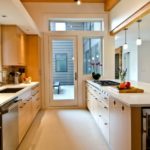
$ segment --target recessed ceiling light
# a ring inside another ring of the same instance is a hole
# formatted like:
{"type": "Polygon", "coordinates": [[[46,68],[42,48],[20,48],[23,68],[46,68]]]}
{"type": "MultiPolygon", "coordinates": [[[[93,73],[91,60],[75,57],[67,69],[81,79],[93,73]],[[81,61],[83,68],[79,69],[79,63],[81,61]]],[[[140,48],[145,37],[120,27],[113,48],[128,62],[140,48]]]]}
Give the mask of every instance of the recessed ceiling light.
{"type": "Polygon", "coordinates": [[[81,5],[81,0],[73,0],[78,4],[76,5],[81,5]]]}

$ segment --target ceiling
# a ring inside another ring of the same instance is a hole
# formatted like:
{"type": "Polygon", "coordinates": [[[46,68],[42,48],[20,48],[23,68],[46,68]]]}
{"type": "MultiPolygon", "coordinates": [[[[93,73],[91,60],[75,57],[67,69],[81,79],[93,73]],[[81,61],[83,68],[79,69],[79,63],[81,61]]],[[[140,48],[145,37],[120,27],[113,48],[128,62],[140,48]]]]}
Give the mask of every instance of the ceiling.
{"type": "Polygon", "coordinates": [[[36,26],[34,22],[28,13],[25,9],[20,1],[21,0],[0,0],[0,24],[7,25],[16,25],[20,27],[26,34],[39,34],[38,28],[36,26]]]}
{"type": "MultiPolygon", "coordinates": [[[[20,0],[23,2],[45,2],[58,3],[56,2],[63,3],[70,3],[76,1],[74,0],[20,0]]],[[[84,3],[103,3],[107,0],[80,0],[84,3]]]]}
{"type": "MultiPolygon", "coordinates": [[[[82,3],[104,3],[105,7],[105,11],[109,11],[121,0],[81,0],[82,3]]],[[[42,2],[57,3],[73,3],[77,0],[21,0],[21,2],[42,2]]]]}
{"type": "MultiPolygon", "coordinates": [[[[142,18],[142,21],[140,25],[141,33],[141,37],[143,41],[150,41],[150,33],[149,35],[150,31],[149,23],[150,21],[150,14],[146,15],[146,16],[142,18]]],[[[135,23],[130,26],[129,27],[127,31],[127,42],[130,44],[134,44],[136,41],[138,34],[138,25],[136,21],[135,23]]],[[[115,44],[116,48],[117,48],[123,45],[125,41],[124,42],[125,35],[124,31],[119,32],[116,36],[116,39],[115,44]]]]}
{"type": "MultiPolygon", "coordinates": [[[[35,23],[25,8],[23,4],[25,2],[53,2],[53,3],[71,2],[72,2],[73,4],[74,0],[0,0],[0,25],[3,24],[12,25],[16,25],[20,27],[26,34],[40,34],[38,29],[35,23]]],[[[105,10],[109,10],[117,4],[120,0],[80,0],[84,3],[105,3],[105,10]]],[[[34,7],[34,4],[33,5],[34,7]]]]}

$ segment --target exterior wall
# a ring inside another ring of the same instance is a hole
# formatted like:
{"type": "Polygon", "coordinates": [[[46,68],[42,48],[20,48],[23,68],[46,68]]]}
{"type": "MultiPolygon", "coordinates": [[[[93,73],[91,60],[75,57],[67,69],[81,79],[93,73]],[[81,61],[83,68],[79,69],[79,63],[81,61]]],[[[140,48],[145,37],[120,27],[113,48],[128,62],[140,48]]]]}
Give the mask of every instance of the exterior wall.
{"type": "Polygon", "coordinates": [[[71,41],[54,41],[53,44],[53,76],[54,82],[57,81],[59,81],[61,85],[73,85],[74,83],[74,66],[72,58],[73,56],[73,42],[71,41]],[[67,72],[56,72],[56,63],[55,63],[56,61],[55,54],[67,54],[67,72]]]}
{"type": "Polygon", "coordinates": [[[113,30],[115,28],[130,16],[138,10],[147,3],[150,1],[148,0],[121,0],[112,10],[110,13],[110,30],[113,30]]]}

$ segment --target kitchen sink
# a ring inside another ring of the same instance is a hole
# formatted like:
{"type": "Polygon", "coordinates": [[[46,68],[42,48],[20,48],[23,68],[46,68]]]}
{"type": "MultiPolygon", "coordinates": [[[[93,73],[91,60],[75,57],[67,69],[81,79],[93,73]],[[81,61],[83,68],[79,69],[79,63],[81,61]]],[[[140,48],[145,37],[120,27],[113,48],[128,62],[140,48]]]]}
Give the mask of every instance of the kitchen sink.
{"type": "Polygon", "coordinates": [[[23,89],[24,88],[5,88],[7,89],[0,90],[0,93],[15,93],[23,89]]]}

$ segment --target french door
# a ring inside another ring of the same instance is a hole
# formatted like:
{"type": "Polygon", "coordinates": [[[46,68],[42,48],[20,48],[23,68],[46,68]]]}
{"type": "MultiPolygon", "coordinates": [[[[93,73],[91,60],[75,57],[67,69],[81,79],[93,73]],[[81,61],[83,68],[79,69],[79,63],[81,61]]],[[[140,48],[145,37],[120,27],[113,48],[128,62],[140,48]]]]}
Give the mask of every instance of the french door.
{"type": "Polygon", "coordinates": [[[76,43],[77,45],[76,38],[77,37],[65,36],[53,36],[49,37],[49,61],[50,65],[49,66],[49,83],[50,87],[49,94],[49,101],[50,106],[62,107],[67,106],[73,106],[77,105],[77,48],[76,43]]]}

